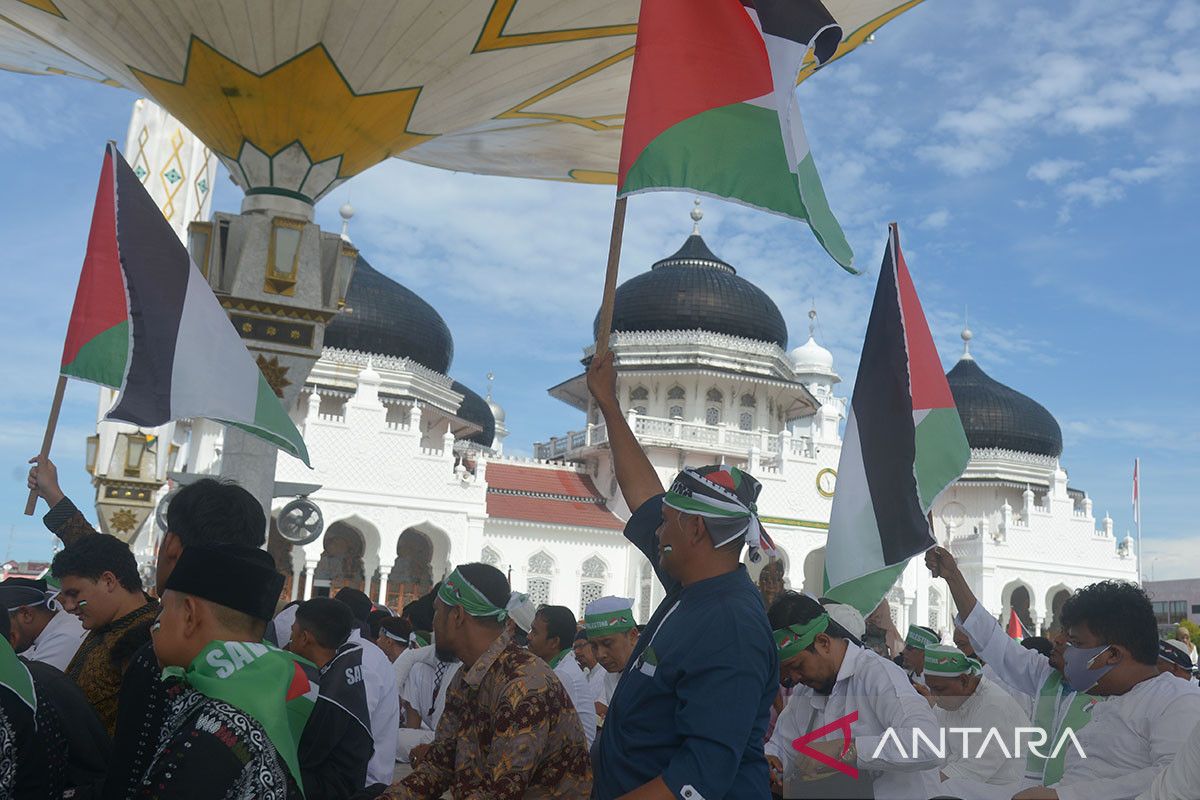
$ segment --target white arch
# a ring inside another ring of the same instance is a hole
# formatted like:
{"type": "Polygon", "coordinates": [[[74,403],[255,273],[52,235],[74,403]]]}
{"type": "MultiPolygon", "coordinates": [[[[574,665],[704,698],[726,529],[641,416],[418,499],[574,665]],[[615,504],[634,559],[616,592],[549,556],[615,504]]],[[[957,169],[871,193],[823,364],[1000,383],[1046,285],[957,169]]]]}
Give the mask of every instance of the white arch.
{"type": "Polygon", "coordinates": [[[393,552],[389,554],[390,560],[394,562],[396,555],[394,548],[398,545],[399,537],[404,531],[412,530],[425,536],[432,545],[432,550],[430,562],[433,582],[437,582],[446,577],[455,565],[450,561],[453,555],[451,538],[445,530],[430,520],[426,519],[419,522],[406,525],[401,531],[397,533],[393,552]]]}

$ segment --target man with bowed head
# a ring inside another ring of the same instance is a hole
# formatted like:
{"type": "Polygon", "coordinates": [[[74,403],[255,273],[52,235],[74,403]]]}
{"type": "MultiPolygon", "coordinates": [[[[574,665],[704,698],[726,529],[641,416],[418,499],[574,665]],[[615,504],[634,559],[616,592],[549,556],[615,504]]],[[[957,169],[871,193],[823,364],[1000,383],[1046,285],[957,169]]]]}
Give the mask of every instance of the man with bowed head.
{"type": "Polygon", "coordinates": [[[597,715],[601,718],[605,716],[615,689],[637,643],[639,634],[632,612],[633,599],[610,596],[591,601],[585,608],[584,628],[589,642],[594,649],[596,662],[603,676],[594,700],[597,715]]]}
{"type": "Polygon", "coordinates": [[[772,545],[757,517],[756,502],[762,485],[741,470],[716,465],[679,472],[666,494],[656,470],[639,445],[618,402],[613,353],[593,358],[587,372],[587,384],[606,422],[617,481],[631,514],[624,535],[648,558],[667,594],[645,627],[609,703],[604,725],[594,745],[595,797],[601,800],[713,799],[760,800],[769,794],[769,771],[762,747],[771,709],[778,690],[778,663],[761,596],[739,559],[747,544],[753,560],[772,545]]]}
{"type": "Polygon", "coordinates": [[[463,663],[450,682],[446,704],[431,745],[413,772],[383,794],[391,800],[434,800],[449,791],[456,800],[575,800],[590,797],[591,769],[583,728],[561,683],[546,662],[515,644],[505,626],[510,587],[502,572],[489,565],[476,563],[459,566],[442,582],[434,606],[434,645],[441,660],[463,663]]]}

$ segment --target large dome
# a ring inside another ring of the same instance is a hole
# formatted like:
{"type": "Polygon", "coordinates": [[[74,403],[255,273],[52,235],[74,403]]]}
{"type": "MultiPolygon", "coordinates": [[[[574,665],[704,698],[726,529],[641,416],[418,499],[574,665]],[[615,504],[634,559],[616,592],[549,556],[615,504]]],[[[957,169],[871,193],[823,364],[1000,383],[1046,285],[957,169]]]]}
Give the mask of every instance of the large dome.
{"type": "Polygon", "coordinates": [[[436,310],[412,291],[376,270],[360,254],[348,288],[346,298],[347,313],[339,314],[326,328],[324,346],[374,354],[408,358],[439,373],[447,374],[453,357],[454,346],[450,330],[436,310]]]}
{"type": "Polygon", "coordinates": [[[463,395],[463,400],[456,415],[460,418],[478,425],[482,428],[481,432],[465,437],[470,441],[485,447],[491,447],[494,440],[496,421],[488,402],[462,383],[455,381],[452,385],[452,390],[463,395]]]}
{"type": "MultiPolygon", "coordinates": [[[[777,306],[762,290],[738,275],[733,267],[715,256],[698,233],[694,232],[675,254],[654,264],[650,271],[636,276],[624,283],[616,290],[612,330],[622,332],[702,330],[776,344],[786,349],[788,337],[786,324],[777,306]]],[[[598,314],[593,326],[595,335],[599,330],[598,314]]]]}
{"type": "Polygon", "coordinates": [[[1063,451],[1061,428],[1048,410],[1032,399],[994,380],[981,369],[971,356],[965,355],[946,376],[960,415],[969,444],[973,449],[997,448],[1058,458],[1063,451]]]}

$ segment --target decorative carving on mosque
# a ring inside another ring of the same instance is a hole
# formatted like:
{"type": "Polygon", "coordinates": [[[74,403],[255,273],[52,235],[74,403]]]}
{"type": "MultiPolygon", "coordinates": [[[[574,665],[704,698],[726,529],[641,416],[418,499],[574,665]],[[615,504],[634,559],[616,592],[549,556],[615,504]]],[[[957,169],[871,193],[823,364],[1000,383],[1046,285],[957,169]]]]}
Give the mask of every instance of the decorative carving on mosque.
{"type": "Polygon", "coordinates": [[[768,608],[783,592],[785,588],[784,579],[784,562],[779,559],[772,559],[761,571],[758,580],[758,587],[764,602],[764,606],[768,608]]]}

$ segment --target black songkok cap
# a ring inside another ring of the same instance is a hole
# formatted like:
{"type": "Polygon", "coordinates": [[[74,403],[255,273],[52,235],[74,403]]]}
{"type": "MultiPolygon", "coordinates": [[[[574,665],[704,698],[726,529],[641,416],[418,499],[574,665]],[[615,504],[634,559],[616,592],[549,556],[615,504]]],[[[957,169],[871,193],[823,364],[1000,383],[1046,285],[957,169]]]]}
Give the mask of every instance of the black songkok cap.
{"type": "Polygon", "coordinates": [[[284,577],[276,571],[273,558],[265,551],[245,545],[224,544],[220,545],[192,545],[184,548],[165,585],[165,589],[188,594],[243,613],[257,619],[268,621],[273,618],[276,605],[284,584],[284,577]]]}
{"type": "Polygon", "coordinates": [[[0,608],[8,610],[14,610],[21,607],[43,604],[47,602],[49,594],[45,580],[13,577],[0,582],[0,608]]]}

